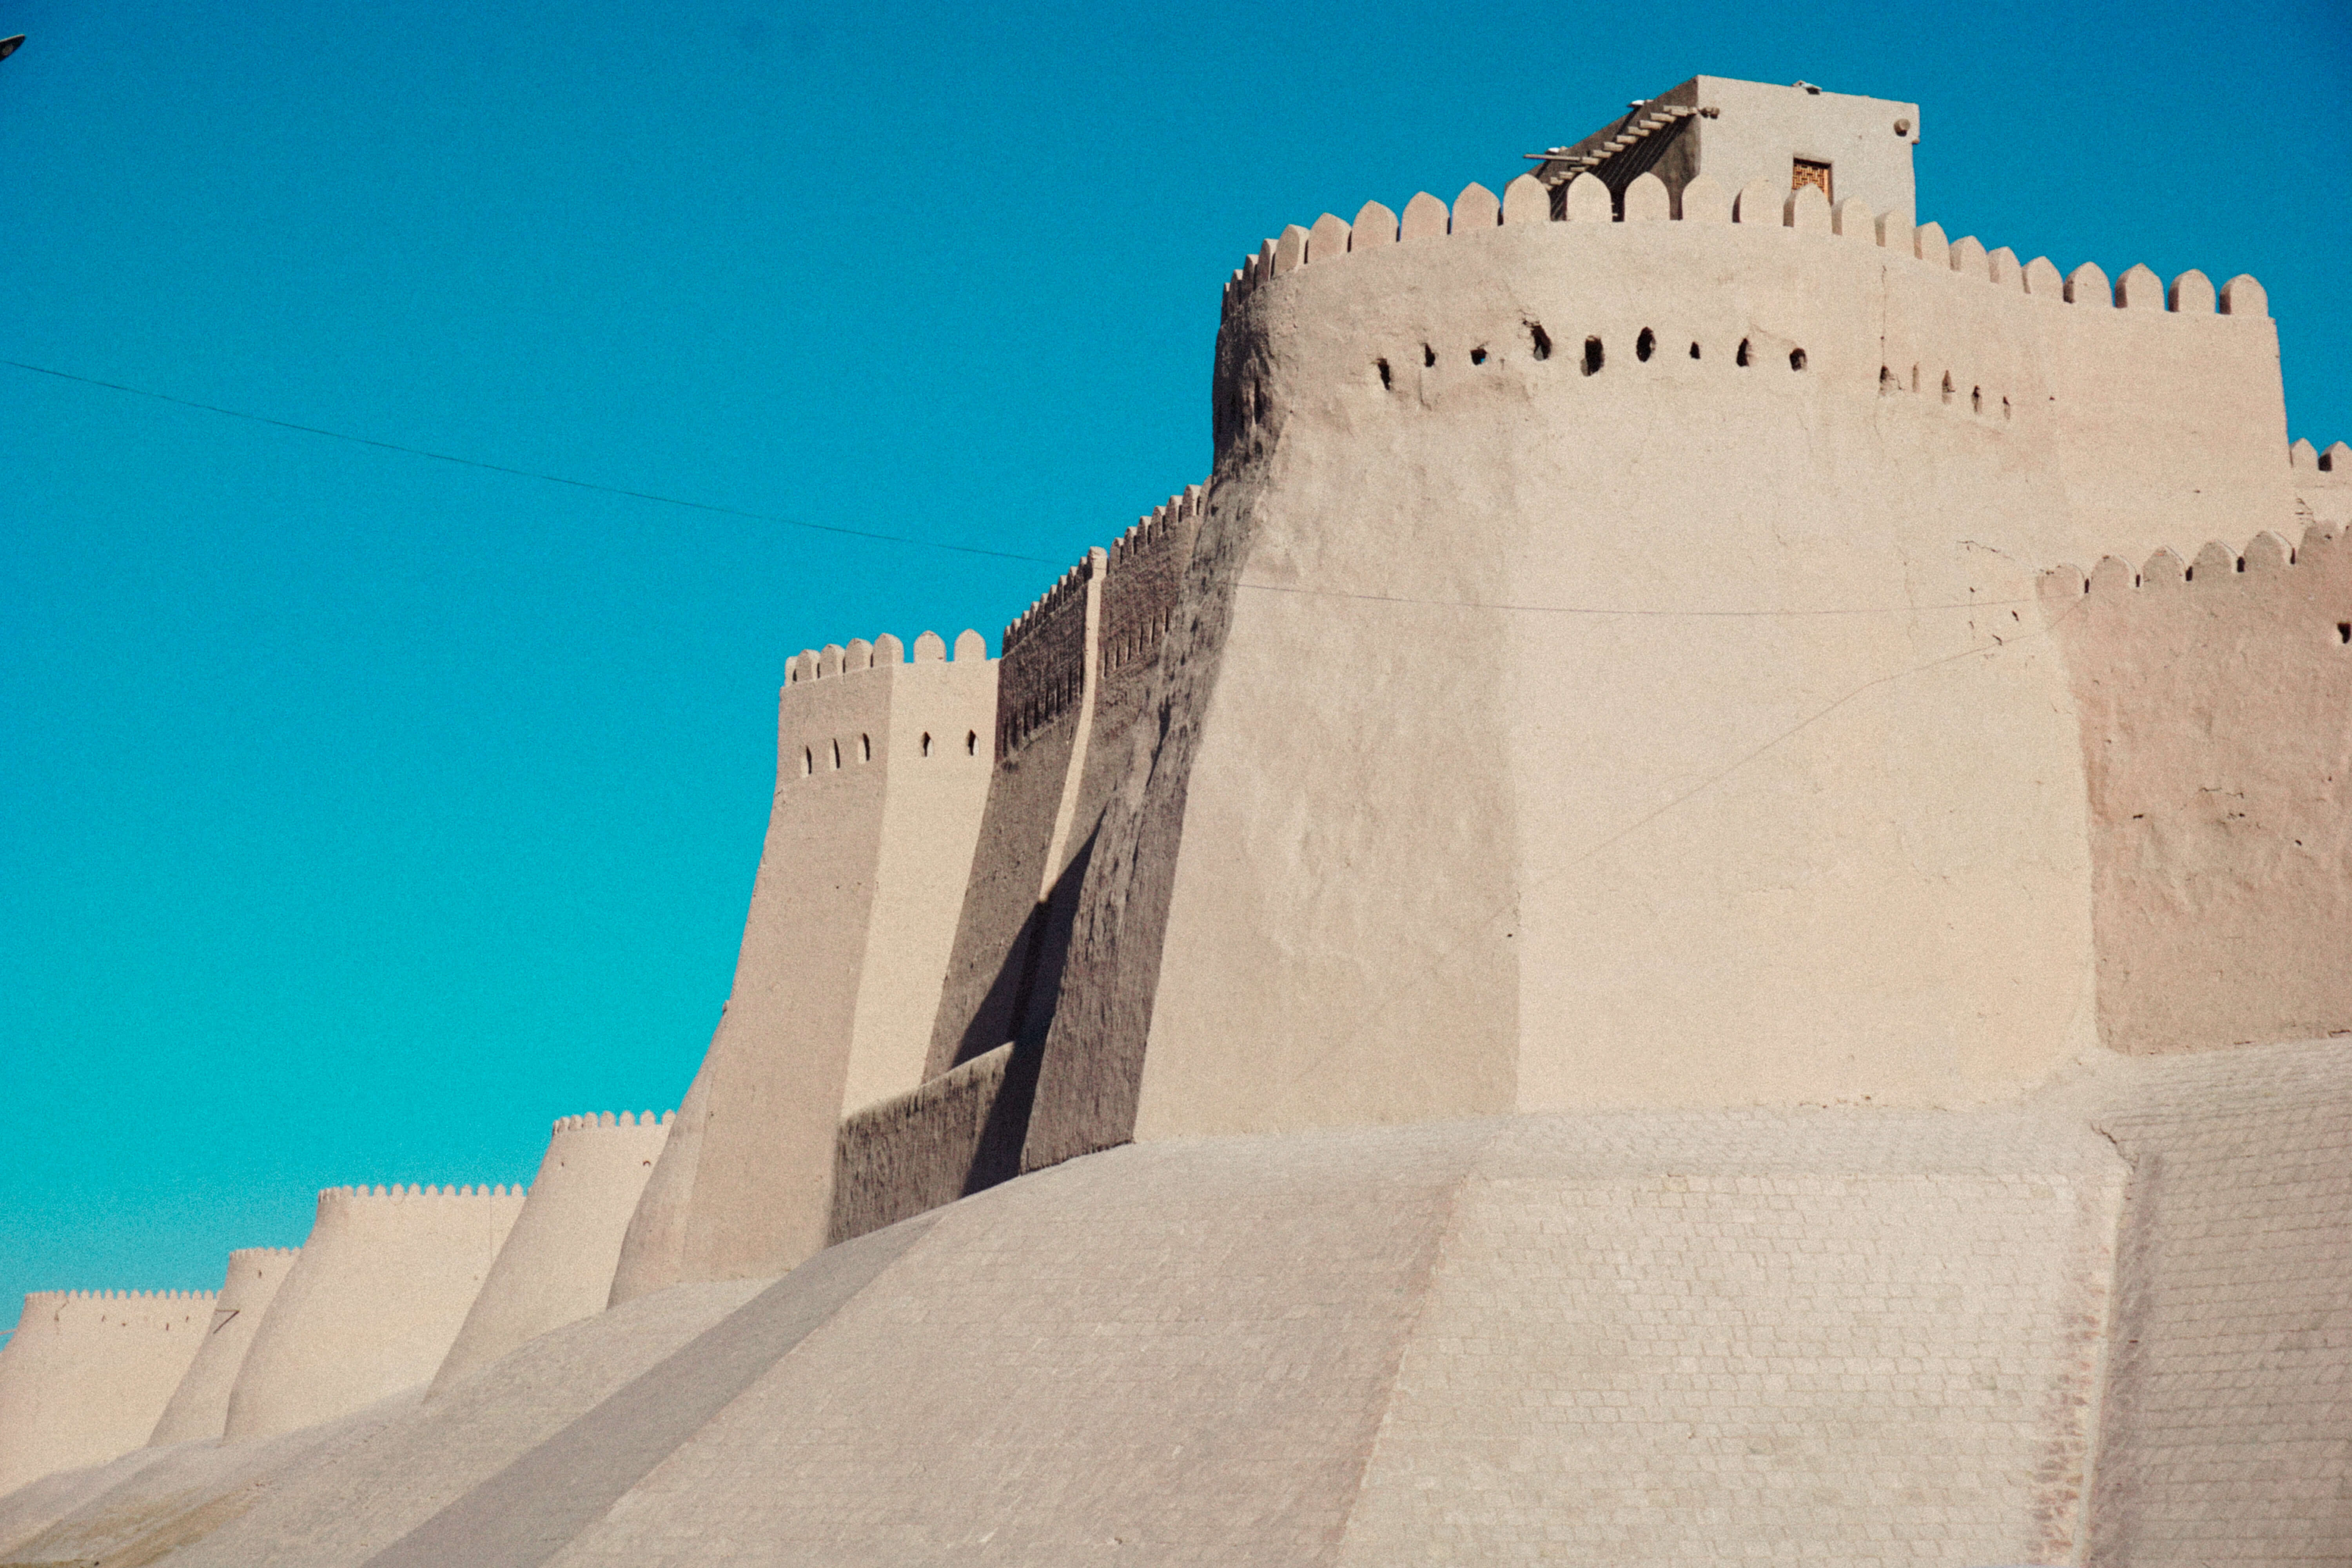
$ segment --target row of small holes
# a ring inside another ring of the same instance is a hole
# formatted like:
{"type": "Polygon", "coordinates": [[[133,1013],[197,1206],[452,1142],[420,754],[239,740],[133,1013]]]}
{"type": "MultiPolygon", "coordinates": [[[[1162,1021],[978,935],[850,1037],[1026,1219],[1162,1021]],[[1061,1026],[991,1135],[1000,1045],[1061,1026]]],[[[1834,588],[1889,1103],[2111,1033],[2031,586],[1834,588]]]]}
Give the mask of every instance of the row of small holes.
{"type": "MultiPolygon", "coordinates": [[[[859,736],[859,760],[862,763],[872,761],[873,748],[869,734],[859,736]]],[[[840,742],[835,741],[831,743],[831,763],[833,770],[837,771],[844,765],[840,742]]],[[[803,776],[813,775],[814,769],[814,748],[803,748],[803,776]]],[[[931,755],[933,743],[931,735],[927,731],[920,737],[920,754],[927,758],[931,755]]],[[[977,731],[967,732],[967,756],[977,756],[977,731]]]]}
{"type": "MultiPolygon", "coordinates": [[[[1604,368],[1606,358],[1603,341],[1596,335],[1585,340],[1581,365],[1583,374],[1591,375],[1604,368]]],[[[1553,349],[1552,340],[1538,322],[1528,322],[1533,358],[1539,362],[1549,359],[1553,349]]],[[[1657,344],[1654,331],[1644,327],[1635,342],[1636,359],[1646,363],[1654,354],[1657,344]]],[[[1384,356],[1374,362],[1384,390],[1394,390],[1393,368],[1384,356]]],[[[1742,339],[1735,353],[1735,364],[1745,369],[1752,363],[1751,342],[1742,339]]],[[[1795,348],[1788,355],[1790,370],[1802,371],[1807,368],[1807,353],[1802,348],[1795,348]]],[[[1481,345],[1471,350],[1468,356],[1473,366],[1483,366],[1490,356],[1487,347],[1481,345]]],[[[1423,367],[1434,367],[1438,357],[1433,346],[1423,343],[1423,367]]],[[[1695,361],[1702,358],[1702,347],[1696,340],[1689,344],[1689,357],[1695,361]]]]}

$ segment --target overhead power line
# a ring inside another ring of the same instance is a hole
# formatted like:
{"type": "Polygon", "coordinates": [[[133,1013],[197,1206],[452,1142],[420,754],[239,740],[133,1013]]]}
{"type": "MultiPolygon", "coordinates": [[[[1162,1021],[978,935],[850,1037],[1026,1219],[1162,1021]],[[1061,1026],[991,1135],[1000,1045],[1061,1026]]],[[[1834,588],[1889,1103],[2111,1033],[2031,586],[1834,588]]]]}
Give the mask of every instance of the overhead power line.
{"type": "MultiPolygon", "coordinates": [[[[354,435],[10,359],[0,359],[0,363],[34,374],[342,443],[606,495],[850,538],[1060,568],[1066,562],[1046,557],[807,521],[591,481],[354,435]]],[[[1252,591],[1371,603],[1509,613],[1644,618],[1796,618],[1827,616],[1906,614],[1939,610],[1963,610],[2025,604],[2030,600],[1984,600],[1816,609],[1669,609],[1502,603],[1364,593],[1309,586],[1242,582],[1236,586],[1252,591]]]]}
{"type": "Polygon", "coordinates": [[[10,359],[0,359],[0,363],[26,372],[265,426],[379,450],[599,493],[693,510],[842,536],[977,556],[1055,566],[1063,563],[1051,558],[818,522],[591,481],[349,434],[10,359]]]}

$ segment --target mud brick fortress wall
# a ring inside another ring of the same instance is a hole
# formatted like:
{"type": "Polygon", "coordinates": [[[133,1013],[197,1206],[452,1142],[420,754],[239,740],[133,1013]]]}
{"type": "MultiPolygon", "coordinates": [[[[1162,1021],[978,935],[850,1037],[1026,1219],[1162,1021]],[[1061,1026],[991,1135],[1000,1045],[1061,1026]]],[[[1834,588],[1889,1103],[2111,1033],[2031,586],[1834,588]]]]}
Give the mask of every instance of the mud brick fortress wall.
{"type": "MultiPolygon", "coordinates": [[[[546,1420],[530,1452],[576,1491],[682,1400],[711,1406],[562,1531],[567,1563],[725,1559],[745,1542],[826,1542],[842,1560],[1072,1561],[1069,1542],[1184,1542],[1216,1561],[1364,1563],[1575,1550],[1637,1564],[1780,1550],[1809,1560],[2279,1564],[2352,1554],[2342,1411],[2352,1178],[2352,447],[2289,440],[2270,303],[2253,279],[2053,265],[1917,219],[1912,104],[1696,77],[1504,182],[1285,227],[1226,280],[1210,395],[1214,470],[1068,569],[1002,636],[856,639],[794,658],[779,697],[777,784],[730,997],[677,1115],[559,1122],[531,1193],[330,1192],[299,1259],[234,1264],[220,1302],[259,1320],[199,1357],[163,1306],[37,1297],[0,1366],[0,1483],[168,1439],[256,1438],[331,1418],[394,1422],[422,1454],[499,1380],[546,1420]],[[107,1389],[108,1425],[68,1431],[40,1391],[58,1366],[107,1389]],[[573,1367],[650,1368],[603,1408],[562,1404],[573,1367]]],[[[383,1563],[449,1560],[479,1518],[538,1517],[523,1468],[455,1502],[383,1563]]],[[[334,1513],[322,1480],[185,1560],[257,1561],[334,1513]]],[[[457,1499],[421,1458],[352,1472],[457,1499]]]]}

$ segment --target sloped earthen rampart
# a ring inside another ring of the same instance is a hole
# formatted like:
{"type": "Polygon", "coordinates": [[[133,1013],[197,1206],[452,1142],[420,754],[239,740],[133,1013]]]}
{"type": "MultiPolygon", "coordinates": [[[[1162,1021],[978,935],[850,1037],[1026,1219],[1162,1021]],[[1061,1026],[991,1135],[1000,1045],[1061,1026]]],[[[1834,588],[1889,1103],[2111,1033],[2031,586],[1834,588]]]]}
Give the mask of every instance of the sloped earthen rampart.
{"type": "Polygon", "coordinates": [[[224,1433],[230,1394],[259,1325],[299,1252],[294,1248],[246,1248],[229,1253],[224,1281],[202,1342],[148,1440],[152,1446],[220,1437],[224,1433]]]}
{"type": "Polygon", "coordinates": [[[612,1288],[615,1303],[674,1282],[774,1277],[823,1246],[829,1224],[835,1131],[843,1114],[919,1084],[989,785],[997,703],[997,668],[976,632],[960,636],[952,661],[936,634],[917,637],[909,662],[895,636],[799,655],[779,698],[779,778],[728,1007],[630,1225],[612,1288]]]}
{"type": "Polygon", "coordinates": [[[433,1393],[543,1332],[602,1311],[607,1305],[625,1234],[662,1147],[674,1113],[567,1116],[554,1122],[547,1150],[519,1215],[434,1380],[433,1393]]]}
{"type": "Polygon", "coordinates": [[[224,1435],[230,1440],[267,1437],[338,1416],[430,1380],[445,1357],[524,1203],[524,1188],[340,1187],[321,1191],[312,1230],[263,1319],[230,1394],[224,1435]]]}
{"type": "Polygon", "coordinates": [[[2352,927],[2352,551],[2336,527],[2312,527],[2295,548],[2277,532],[2261,532],[2242,548],[2208,542],[2191,562],[2161,549],[2137,567],[2110,555],[2088,575],[2069,565],[2042,577],[2042,612],[2066,658],[2080,731],[2090,816],[2099,1026],[2105,1044],[2129,1053],[2183,1050],[2352,1033],[2352,967],[2315,957],[2352,927]]]}
{"type": "Polygon", "coordinates": [[[2056,269],[1805,188],[1721,190],[1702,175],[1675,202],[1646,174],[1614,205],[1590,175],[1567,186],[1559,219],[1532,181],[1286,229],[1229,283],[1214,390],[1219,459],[1192,578],[1163,653],[1154,731],[1103,827],[1045,1056],[1027,1164],[1139,1137],[1570,1107],[1830,1102],[1952,1104],[2021,1088],[2093,1038],[2090,870],[2079,748],[2063,664],[2032,605],[2046,563],[2291,514],[2274,332],[2258,284],[2056,269]]]}
{"type": "Polygon", "coordinates": [[[0,1353],[0,1496],[52,1472],[101,1463],[143,1446],[193,1359],[213,1317],[214,1294],[190,1291],[56,1291],[27,1294],[14,1334],[0,1353]]]}

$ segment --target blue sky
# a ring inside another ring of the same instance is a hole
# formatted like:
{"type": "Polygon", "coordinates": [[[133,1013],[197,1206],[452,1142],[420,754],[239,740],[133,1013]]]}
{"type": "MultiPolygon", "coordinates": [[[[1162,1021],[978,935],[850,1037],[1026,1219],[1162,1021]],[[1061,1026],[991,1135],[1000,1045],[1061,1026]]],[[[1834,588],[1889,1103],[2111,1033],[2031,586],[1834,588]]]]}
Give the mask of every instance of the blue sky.
{"type": "Polygon", "coordinates": [[[2352,437],[2352,16],[2338,0],[2200,5],[1109,6],[725,4],[390,7],[0,0],[0,29],[32,40],[0,69],[0,356],[490,462],[831,525],[983,546],[1039,564],[897,546],[661,506],[362,448],[0,368],[0,1067],[13,1116],[0,1175],[0,1327],[26,1289],[212,1287],[232,1246],[299,1244],[322,1184],[527,1181],[556,1115],[676,1104],[725,996],[772,783],[774,689],[793,650],[863,634],[1000,629],[1066,563],[1206,469],[1215,305],[1225,271],[1283,223],[1486,181],[1693,73],[1809,81],[1922,104],[1921,215],[2029,257],[2259,276],[2281,321],[2291,428],[2320,444],[2352,437]]]}

